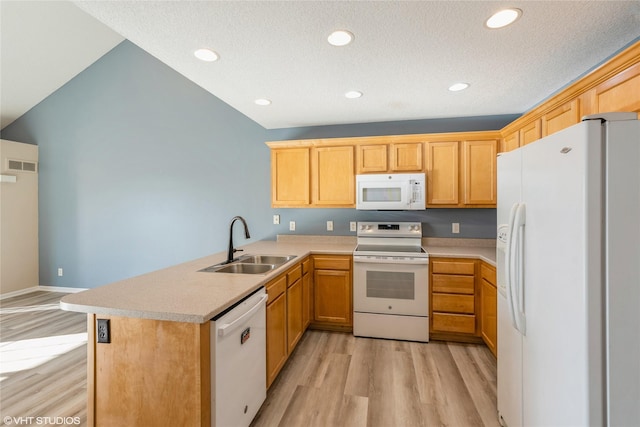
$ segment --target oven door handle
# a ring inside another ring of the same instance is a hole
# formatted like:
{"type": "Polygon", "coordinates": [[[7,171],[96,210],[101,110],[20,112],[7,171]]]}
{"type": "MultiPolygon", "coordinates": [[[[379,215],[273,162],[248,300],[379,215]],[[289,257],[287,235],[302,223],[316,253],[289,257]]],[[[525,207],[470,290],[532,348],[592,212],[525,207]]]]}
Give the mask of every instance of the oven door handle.
{"type": "Polygon", "coordinates": [[[428,265],[430,259],[426,258],[412,258],[408,259],[384,258],[372,258],[365,256],[357,256],[357,255],[353,257],[353,263],[383,264],[403,264],[424,265],[428,265]]]}

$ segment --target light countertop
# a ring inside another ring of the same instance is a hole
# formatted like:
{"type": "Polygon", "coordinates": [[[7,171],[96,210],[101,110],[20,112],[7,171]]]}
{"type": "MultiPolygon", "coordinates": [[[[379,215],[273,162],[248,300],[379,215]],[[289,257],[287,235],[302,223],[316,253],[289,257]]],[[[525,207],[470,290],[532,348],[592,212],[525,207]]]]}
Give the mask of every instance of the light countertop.
{"type": "Polygon", "coordinates": [[[242,274],[199,272],[199,270],[226,260],[226,251],[216,254],[78,293],[68,295],[62,298],[60,305],[64,310],[107,315],[195,323],[204,323],[223,311],[228,307],[251,293],[310,254],[327,253],[352,255],[355,244],[315,242],[308,239],[297,243],[287,243],[272,241],[261,241],[236,247],[244,250],[235,256],[250,254],[297,255],[294,259],[265,274],[242,274]]]}
{"type": "MultiPolygon", "coordinates": [[[[195,323],[204,323],[268,282],[310,254],[324,254],[351,255],[356,245],[354,236],[278,236],[278,241],[261,241],[236,247],[243,250],[238,256],[247,254],[296,255],[294,259],[265,274],[239,274],[198,272],[202,269],[226,260],[226,251],[96,288],[62,297],[60,305],[64,310],[107,315],[195,323]]],[[[431,256],[480,258],[495,266],[495,246],[470,246],[460,239],[425,239],[424,246],[431,256]]]]}

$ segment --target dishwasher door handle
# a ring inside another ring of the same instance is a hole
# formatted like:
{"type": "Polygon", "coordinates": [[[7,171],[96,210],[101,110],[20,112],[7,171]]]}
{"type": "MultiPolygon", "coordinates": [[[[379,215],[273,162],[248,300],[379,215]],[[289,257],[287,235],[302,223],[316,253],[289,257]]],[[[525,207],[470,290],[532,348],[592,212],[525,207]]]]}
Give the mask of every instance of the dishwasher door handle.
{"type": "Polygon", "coordinates": [[[227,334],[231,332],[235,327],[240,325],[244,320],[252,316],[255,312],[259,310],[268,297],[268,294],[264,294],[260,299],[254,306],[241,316],[237,319],[232,322],[221,325],[218,329],[218,336],[223,337],[227,334]]]}

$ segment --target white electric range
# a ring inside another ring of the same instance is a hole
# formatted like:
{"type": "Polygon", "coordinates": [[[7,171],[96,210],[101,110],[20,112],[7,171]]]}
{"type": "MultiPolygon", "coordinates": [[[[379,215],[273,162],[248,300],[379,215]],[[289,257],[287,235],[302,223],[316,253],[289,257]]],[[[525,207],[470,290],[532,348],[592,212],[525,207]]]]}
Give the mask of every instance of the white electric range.
{"type": "Polygon", "coordinates": [[[422,232],[421,222],[359,222],[357,232],[357,246],[353,254],[354,267],[353,280],[353,302],[354,308],[353,333],[357,336],[428,342],[429,338],[429,266],[429,255],[421,246],[422,232]]]}

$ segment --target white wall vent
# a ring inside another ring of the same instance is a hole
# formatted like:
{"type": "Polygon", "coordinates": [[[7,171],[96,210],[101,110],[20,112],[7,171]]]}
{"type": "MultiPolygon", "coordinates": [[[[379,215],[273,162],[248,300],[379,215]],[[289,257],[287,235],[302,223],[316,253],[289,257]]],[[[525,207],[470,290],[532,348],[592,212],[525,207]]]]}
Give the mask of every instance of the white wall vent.
{"type": "Polygon", "coordinates": [[[28,161],[24,161],[12,159],[7,159],[7,170],[12,171],[20,171],[24,172],[37,173],[38,166],[37,162],[28,161]]]}

